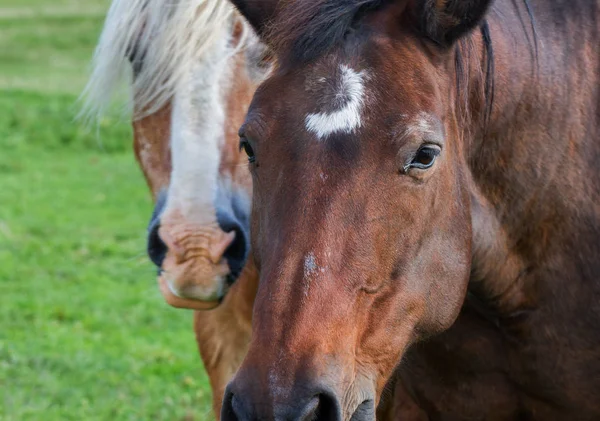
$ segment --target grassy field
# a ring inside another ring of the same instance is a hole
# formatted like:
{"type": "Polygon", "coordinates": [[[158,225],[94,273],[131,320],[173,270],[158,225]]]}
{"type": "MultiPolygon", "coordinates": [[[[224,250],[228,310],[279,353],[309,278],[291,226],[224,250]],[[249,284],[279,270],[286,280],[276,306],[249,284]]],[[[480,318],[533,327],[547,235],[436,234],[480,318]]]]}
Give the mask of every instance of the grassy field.
{"type": "Polygon", "coordinates": [[[152,207],[147,189],[132,155],[130,130],[127,122],[104,120],[98,133],[89,131],[74,122],[77,96],[85,82],[89,59],[100,30],[107,2],[98,0],[0,0],[0,420],[210,420],[210,391],[194,344],[191,313],[168,308],[160,298],[154,279],[154,271],[144,255],[144,231],[152,207]]]}

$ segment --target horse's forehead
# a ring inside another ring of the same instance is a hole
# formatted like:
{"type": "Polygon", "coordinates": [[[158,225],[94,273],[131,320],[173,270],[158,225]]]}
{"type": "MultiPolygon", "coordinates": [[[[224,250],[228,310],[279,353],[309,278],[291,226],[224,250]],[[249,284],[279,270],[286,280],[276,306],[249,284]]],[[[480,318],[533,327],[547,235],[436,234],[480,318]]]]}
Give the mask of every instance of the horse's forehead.
{"type": "Polygon", "coordinates": [[[412,78],[402,75],[392,83],[387,75],[381,75],[379,65],[362,60],[342,59],[336,58],[321,59],[315,63],[293,71],[276,73],[269,80],[256,103],[258,109],[270,110],[274,112],[256,113],[263,116],[274,116],[273,124],[281,129],[300,126],[308,137],[323,142],[333,139],[348,139],[347,136],[358,138],[366,134],[366,129],[387,130],[392,137],[405,138],[409,135],[428,135],[439,132],[436,102],[428,93],[431,89],[425,89],[412,78]],[[381,107],[381,101],[385,101],[385,107],[381,107]],[[417,88],[423,88],[421,93],[417,88]]]}
{"type": "Polygon", "coordinates": [[[281,73],[270,78],[256,96],[248,116],[261,115],[279,115],[278,122],[285,124],[296,124],[299,118],[306,132],[322,140],[333,134],[354,134],[362,125],[368,91],[369,70],[344,62],[323,64],[288,73],[281,73]]]}
{"type": "Polygon", "coordinates": [[[319,139],[324,139],[333,134],[350,134],[356,132],[363,124],[365,103],[368,94],[366,84],[369,73],[365,70],[359,70],[346,63],[333,67],[326,75],[316,71],[306,77],[305,88],[310,94],[312,100],[309,105],[312,109],[305,115],[305,127],[307,131],[313,134],[319,139]]]}

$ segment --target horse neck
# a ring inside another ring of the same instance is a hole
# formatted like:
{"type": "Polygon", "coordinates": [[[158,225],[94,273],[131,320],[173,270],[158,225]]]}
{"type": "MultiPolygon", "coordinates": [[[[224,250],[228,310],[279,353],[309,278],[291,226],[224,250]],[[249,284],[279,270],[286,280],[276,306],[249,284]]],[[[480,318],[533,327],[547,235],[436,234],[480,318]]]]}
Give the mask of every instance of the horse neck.
{"type": "Polygon", "coordinates": [[[497,2],[488,19],[494,59],[494,98],[488,121],[485,109],[485,70],[487,62],[482,34],[475,32],[470,41],[474,46],[468,63],[469,69],[480,69],[470,73],[469,112],[470,123],[465,136],[465,146],[470,168],[473,217],[473,278],[472,287],[503,311],[516,312],[538,304],[536,278],[552,283],[551,276],[539,274],[544,268],[555,265],[557,281],[549,288],[562,289],[568,273],[579,273],[595,265],[600,251],[597,246],[590,247],[600,230],[594,203],[598,201],[598,171],[594,169],[600,154],[598,142],[591,141],[599,138],[598,99],[599,52],[598,5],[591,1],[574,1],[572,16],[556,19],[556,1],[536,0],[530,3],[536,20],[536,36],[532,29],[532,21],[523,3],[505,1],[497,2]],[[580,247],[581,241],[587,242],[585,250],[580,247]]]}

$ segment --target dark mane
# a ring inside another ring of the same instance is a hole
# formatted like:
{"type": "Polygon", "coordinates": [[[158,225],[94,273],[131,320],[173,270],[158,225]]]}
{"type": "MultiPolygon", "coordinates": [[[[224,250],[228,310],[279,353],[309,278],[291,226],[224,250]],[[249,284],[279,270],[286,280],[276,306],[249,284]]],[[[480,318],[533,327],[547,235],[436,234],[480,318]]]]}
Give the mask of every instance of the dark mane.
{"type": "MultiPolygon", "coordinates": [[[[495,58],[491,32],[487,19],[484,19],[479,25],[479,30],[482,37],[485,61],[481,70],[484,78],[483,93],[485,104],[483,111],[483,119],[485,131],[491,118],[492,109],[494,104],[495,88],[495,58]]],[[[464,72],[469,67],[468,62],[471,58],[471,52],[472,44],[467,38],[461,40],[458,44],[455,53],[455,63],[457,98],[460,98],[461,105],[466,105],[468,102],[468,85],[469,75],[464,72]]],[[[532,35],[532,51],[533,57],[537,66],[538,54],[538,42],[537,27],[530,0],[522,0],[526,12],[529,18],[530,28],[532,35]]]]}
{"type": "MultiPolygon", "coordinates": [[[[326,53],[336,46],[342,44],[358,25],[364,15],[386,5],[390,0],[318,0],[314,1],[296,1],[287,3],[281,10],[277,19],[268,32],[269,41],[279,54],[282,61],[291,65],[309,62],[326,53]]],[[[478,28],[482,37],[485,61],[481,70],[484,78],[484,95],[485,105],[483,118],[486,125],[490,118],[494,100],[494,78],[495,68],[492,35],[488,23],[486,18],[479,23],[478,28]]],[[[470,43],[461,39],[456,48],[456,85],[458,96],[466,101],[468,78],[464,71],[470,67],[465,61],[470,60],[470,43]]],[[[529,0],[521,0],[530,21],[533,40],[534,57],[537,61],[537,31],[533,13],[529,0]]]]}
{"type": "MultiPolygon", "coordinates": [[[[283,3],[277,17],[267,32],[270,43],[285,61],[301,64],[312,60],[322,55],[343,42],[366,14],[390,3],[390,0],[311,0],[307,1],[295,1],[283,3]]],[[[528,0],[521,0],[530,19],[534,40],[537,38],[536,33],[534,15],[528,0]]],[[[435,34],[428,33],[426,21],[431,20],[431,16],[422,16],[420,26],[424,36],[435,40],[435,34]]],[[[489,36],[489,30],[482,21],[478,27],[483,28],[482,35],[489,36]]],[[[534,43],[535,50],[537,55],[537,43],[534,43]]]]}
{"type": "Polygon", "coordinates": [[[276,49],[285,59],[295,63],[304,63],[312,60],[324,54],[335,46],[341,44],[348,34],[364,14],[377,8],[384,4],[387,0],[319,0],[315,1],[296,1],[288,3],[281,11],[276,23],[270,28],[269,39],[276,49]]]}

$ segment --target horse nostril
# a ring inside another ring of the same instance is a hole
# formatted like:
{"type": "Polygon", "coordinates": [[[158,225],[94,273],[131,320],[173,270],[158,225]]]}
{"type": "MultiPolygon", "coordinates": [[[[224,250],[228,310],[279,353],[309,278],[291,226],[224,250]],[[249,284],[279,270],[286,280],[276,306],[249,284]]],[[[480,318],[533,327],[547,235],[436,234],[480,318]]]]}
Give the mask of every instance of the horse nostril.
{"type": "Polygon", "coordinates": [[[374,400],[367,400],[360,404],[351,417],[350,421],[369,421],[374,418],[375,410],[374,400]]]}
{"type": "Polygon", "coordinates": [[[227,261],[230,268],[231,274],[234,279],[238,277],[244,266],[247,258],[248,249],[247,244],[248,241],[244,232],[240,227],[236,227],[232,230],[235,232],[235,238],[228,248],[225,250],[224,257],[227,261]]]}
{"type": "Polygon", "coordinates": [[[301,414],[297,418],[298,421],[312,421],[321,419],[318,414],[320,407],[321,401],[320,396],[316,396],[306,405],[301,414]]]}
{"type": "Polygon", "coordinates": [[[237,412],[241,409],[234,407],[234,395],[231,393],[226,393],[223,402],[221,412],[221,421],[240,421],[244,419],[237,416],[237,412]]]}
{"type": "Polygon", "coordinates": [[[315,400],[312,401],[307,408],[307,414],[300,420],[305,421],[341,421],[341,410],[337,399],[334,395],[327,393],[322,393],[317,396],[315,405],[315,400]],[[311,404],[315,407],[311,409],[311,404]]]}
{"type": "Polygon", "coordinates": [[[230,186],[225,183],[218,187],[215,205],[217,221],[221,230],[225,233],[235,233],[234,239],[224,252],[223,256],[227,262],[230,272],[227,278],[228,283],[233,283],[240,275],[246,263],[249,253],[250,246],[249,241],[249,221],[250,207],[246,195],[240,192],[233,191],[230,186]]]}
{"type": "Polygon", "coordinates": [[[151,261],[160,269],[166,256],[168,248],[159,235],[160,222],[159,224],[158,220],[156,223],[152,224],[149,230],[147,244],[147,249],[148,255],[151,261]]]}
{"type": "Polygon", "coordinates": [[[236,217],[226,212],[218,212],[217,219],[221,230],[226,233],[235,232],[235,236],[234,239],[224,252],[223,256],[226,260],[229,267],[230,273],[228,277],[228,282],[233,283],[239,276],[247,260],[249,249],[249,240],[246,229],[242,226],[236,217]]]}
{"type": "Polygon", "coordinates": [[[167,253],[168,248],[159,236],[160,220],[160,216],[166,204],[167,198],[167,190],[161,190],[157,196],[156,204],[152,213],[148,229],[147,248],[147,252],[150,259],[159,269],[159,273],[167,253]]]}

